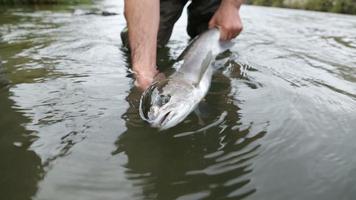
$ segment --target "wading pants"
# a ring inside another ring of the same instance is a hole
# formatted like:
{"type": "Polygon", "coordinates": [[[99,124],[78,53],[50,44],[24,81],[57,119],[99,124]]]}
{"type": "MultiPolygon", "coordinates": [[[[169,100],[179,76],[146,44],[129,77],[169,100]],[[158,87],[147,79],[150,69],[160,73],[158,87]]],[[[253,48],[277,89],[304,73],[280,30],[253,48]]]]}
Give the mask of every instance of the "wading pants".
{"type": "MultiPolygon", "coordinates": [[[[221,0],[189,0],[190,5],[188,7],[188,20],[187,31],[188,35],[192,38],[196,36],[204,31],[208,29],[208,23],[220,4],[221,0]]],[[[184,7],[188,2],[188,0],[160,0],[160,22],[157,40],[159,48],[165,46],[171,36],[174,25],[181,15],[184,7]]],[[[124,46],[128,47],[128,31],[126,27],[121,33],[121,38],[124,46]]]]}

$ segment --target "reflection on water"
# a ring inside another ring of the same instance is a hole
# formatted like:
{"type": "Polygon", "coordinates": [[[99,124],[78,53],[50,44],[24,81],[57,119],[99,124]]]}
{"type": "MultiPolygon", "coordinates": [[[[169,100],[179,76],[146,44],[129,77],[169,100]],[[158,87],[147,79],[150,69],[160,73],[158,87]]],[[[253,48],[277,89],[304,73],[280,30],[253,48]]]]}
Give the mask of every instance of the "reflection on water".
{"type": "MultiPolygon", "coordinates": [[[[0,27],[0,199],[173,199],[352,199],[356,194],[356,160],[353,155],[355,151],[356,91],[355,33],[356,21],[354,16],[246,6],[241,10],[246,29],[237,40],[235,46],[214,64],[220,68],[214,76],[210,91],[195,113],[191,114],[183,123],[172,129],[160,132],[151,128],[139,118],[138,107],[140,92],[135,89],[126,51],[120,42],[120,31],[125,25],[122,13],[123,2],[107,0],[90,5],[31,8],[1,8],[0,27]],[[119,15],[100,15],[103,11],[119,15]],[[85,15],[93,10],[95,14],[85,15]]],[[[158,51],[158,66],[168,73],[175,60],[186,46],[189,39],[185,33],[186,14],[176,25],[174,33],[168,47],[158,51]]]]}
{"type": "Polygon", "coordinates": [[[228,102],[230,90],[222,90],[218,88],[231,88],[229,79],[220,74],[214,78],[213,88],[205,100],[205,109],[213,108],[203,111],[200,117],[189,116],[182,125],[163,132],[143,126],[137,111],[139,102],[140,93],[134,87],[126,99],[130,106],[127,111],[122,117],[126,122],[127,130],[121,134],[116,144],[118,148],[113,154],[122,153],[128,155],[128,161],[125,165],[127,178],[132,181],[134,186],[140,188],[140,192],[136,195],[142,199],[238,199],[248,196],[256,191],[248,175],[253,171],[253,158],[258,156],[259,145],[258,140],[264,136],[265,130],[251,130],[252,123],[249,127],[239,127],[238,107],[232,102],[228,102]],[[216,116],[227,113],[220,122],[209,128],[203,128],[190,134],[183,134],[187,131],[198,130],[201,126],[199,120],[203,122],[205,126],[217,120],[216,116]]]}
{"type": "MultiPolygon", "coordinates": [[[[0,118],[0,128],[1,132],[0,139],[0,177],[1,199],[28,199],[37,193],[37,183],[43,178],[43,168],[41,164],[41,160],[37,154],[33,151],[28,149],[35,137],[31,132],[27,130],[21,125],[28,122],[29,120],[22,116],[20,112],[14,108],[14,103],[9,98],[9,92],[7,88],[0,87],[0,109],[1,113],[0,118]]],[[[5,79],[0,72],[0,80],[5,79]]]]}

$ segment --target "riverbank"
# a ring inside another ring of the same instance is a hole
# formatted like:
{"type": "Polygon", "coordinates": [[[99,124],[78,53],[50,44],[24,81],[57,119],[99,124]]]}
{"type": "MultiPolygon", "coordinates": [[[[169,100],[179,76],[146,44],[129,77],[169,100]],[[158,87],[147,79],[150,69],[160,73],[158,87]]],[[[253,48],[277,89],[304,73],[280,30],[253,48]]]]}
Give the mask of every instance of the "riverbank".
{"type": "MultiPolygon", "coordinates": [[[[356,2],[353,0],[245,0],[245,4],[255,5],[270,6],[275,7],[290,8],[319,11],[328,12],[340,13],[349,14],[356,14],[356,2]]],[[[89,3],[93,1],[89,0],[0,0],[0,5],[8,5],[39,4],[68,4],[89,3]]]]}
{"type": "Polygon", "coordinates": [[[356,2],[352,0],[245,0],[246,5],[247,4],[255,5],[270,6],[276,7],[291,8],[309,10],[310,10],[339,13],[350,14],[356,14],[356,2]]]}
{"type": "Polygon", "coordinates": [[[29,5],[46,4],[75,4],[90,3],[93,1],[91,0],[0,0],[0,5],[29,5]]]}

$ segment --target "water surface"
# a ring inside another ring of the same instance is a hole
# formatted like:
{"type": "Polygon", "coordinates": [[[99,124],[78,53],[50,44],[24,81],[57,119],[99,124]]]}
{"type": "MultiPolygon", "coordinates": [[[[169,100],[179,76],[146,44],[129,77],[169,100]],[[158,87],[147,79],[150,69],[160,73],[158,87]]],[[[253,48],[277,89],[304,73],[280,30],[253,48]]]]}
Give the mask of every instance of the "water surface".
{"type": "MultiPolygon", "coordinates": [[[[1,8],[0,17],[0,199],[86,199],[215,199],[351,199],[356,196],[356,148],[354,144],[356,140],[356,17],[352,16],[281,9],[246,6],[241,10],[245,27],[227,58],[219,60],[216,64],[223,67],[214,76],[210,91],[200,106],[200,115],[191,114],[181,125],[161,133],[151,128],[140,119],[138,113],[138,104],[140,93],[134,86],[127,51],[121,46],[120,31],[125,25],[122,13],[123,2],[107,0],[91,6],[69,6],[1,8]],[[105,16],[98,14],[85,15],[90,10],[115,12],[119,15],[105,16]]],[[[176,26],[168,48],[159,51],[159,67],[168,70],[174,60],[187,45],[189,39],[185,32],[186,18],[185,13],[176,26]]]]}

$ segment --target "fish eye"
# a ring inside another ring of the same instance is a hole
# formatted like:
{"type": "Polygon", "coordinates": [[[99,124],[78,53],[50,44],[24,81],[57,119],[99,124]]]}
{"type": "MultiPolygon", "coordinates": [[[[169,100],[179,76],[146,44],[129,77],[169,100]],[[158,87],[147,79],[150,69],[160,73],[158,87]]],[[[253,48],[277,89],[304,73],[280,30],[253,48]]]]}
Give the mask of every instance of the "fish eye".
{"type": "Polygon", "coordinates": [[[161,94],[160,96],[159,94],[159,99],[157,100],[159,100],[158,104],[160,105],[158,106],[162,106],[169,102],[169,101],[171,97],[171,95],[167,94],[169,95],[165,95],[161,94]]]}
{"type": "Polygon", "coordinates": [[[152,105],[156,105],[160,107],[161,107],[168,103],[171,97],[171,95],[167,94],[169,95],[160,94],[159,96],[158,94],[154,100],[154,102],[152,102],[152,105]]]}

